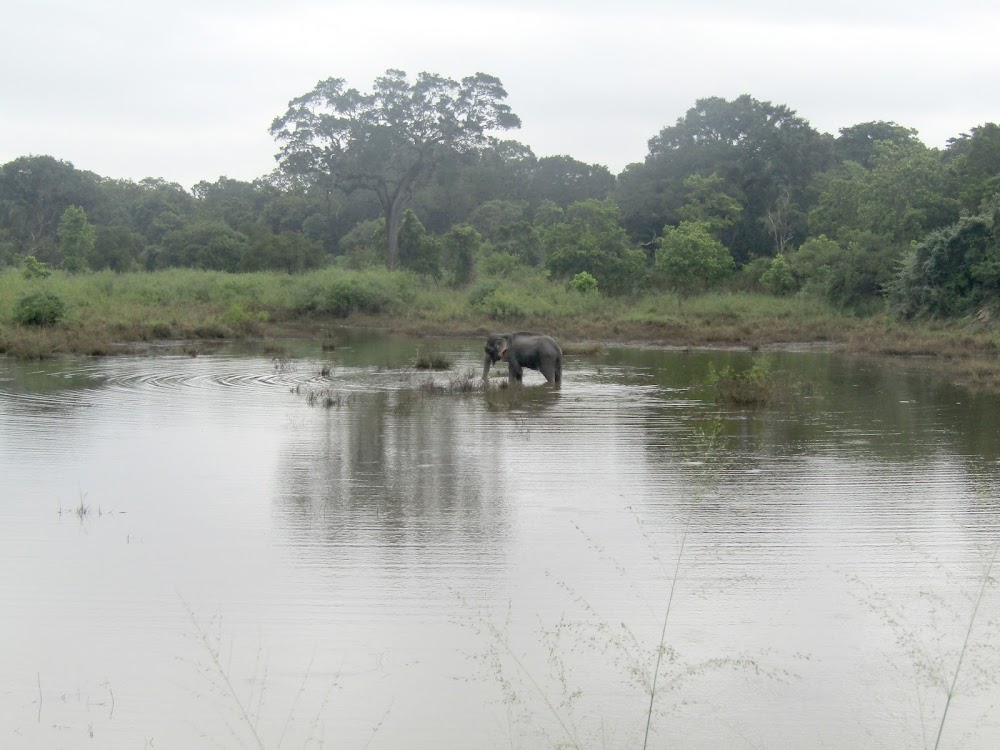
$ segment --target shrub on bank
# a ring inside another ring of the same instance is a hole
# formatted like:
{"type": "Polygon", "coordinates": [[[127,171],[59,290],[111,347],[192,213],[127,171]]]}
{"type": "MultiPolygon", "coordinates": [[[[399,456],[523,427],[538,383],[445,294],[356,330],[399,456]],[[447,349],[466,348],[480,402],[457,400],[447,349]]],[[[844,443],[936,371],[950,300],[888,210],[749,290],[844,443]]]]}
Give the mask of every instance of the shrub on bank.
{"type": "Polygon", "coordinates": [[[13,316],[14,322],[23,325],[46,326],[53,326],[65,320],[67,309],[65,302],[57,295],[49,291],[45,290],[27,294],[19,298],[14,307],[13,316]]]}

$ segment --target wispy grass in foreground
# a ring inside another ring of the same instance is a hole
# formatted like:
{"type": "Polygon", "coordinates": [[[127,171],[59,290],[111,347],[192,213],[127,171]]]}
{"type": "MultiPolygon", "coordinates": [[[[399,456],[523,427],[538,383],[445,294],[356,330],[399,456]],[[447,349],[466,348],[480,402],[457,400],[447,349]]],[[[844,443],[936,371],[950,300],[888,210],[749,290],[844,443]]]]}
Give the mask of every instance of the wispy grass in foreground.
{"type": "Polygon", "coordinates": [[[573,583],[557,580],[556,585],[568,598],[566,611],[554,624],[539,623],[536,644],[518,647],[514,631],[514,613],[510,606],[500,621],[488,612],[474,610],[460,595],[462,606],[473,615],[462,623],[486,641],[483,651],[473,656],[484,671],[484,678],[496,684],[511,721],[538,736],[529,746],[583,749],[589,747],[652,748],[658,724],[684,707],[688,689],[703,678],[722,671],[743,675],[747,680],[783,681],[794,677],[789,671],[768,665],[765,654],[741,653],[692,658],[686,656],[687,644],[671,630],[673,610],[683,593],[700,594],[689,575],[700,556],[690,551],[691,515],[703,494],[712,492],[724,454],[720,441],[721,427],[716,421],[692,437],[691,458],[684,463],[694,496],[679,504],[688,510],[678,521],[676,547],[667,549],[649,533],[637,516],[638,534],[661,572],[653,587],[649,581],[637,582],[611,551],[574,523],[589,549],[618,576],[621,588],[633,592],[658,620],[657,633],[644,635],[641,629],[602,613],[573,583]],[[595,673],[611,694],[635,696],[634,722],[619,728],[600,713],[601,699],[584,695],[584,679],[592,683],[595,673]]]}

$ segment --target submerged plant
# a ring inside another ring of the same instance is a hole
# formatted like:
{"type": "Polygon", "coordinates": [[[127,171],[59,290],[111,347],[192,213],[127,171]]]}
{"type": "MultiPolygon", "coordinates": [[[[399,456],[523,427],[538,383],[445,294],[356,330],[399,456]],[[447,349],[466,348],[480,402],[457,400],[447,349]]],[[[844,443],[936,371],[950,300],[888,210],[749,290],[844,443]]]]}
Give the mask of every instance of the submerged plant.
{"type": "Polygon", "coordinates": [[[708,375],[705,380],[705,386],[712,394],[717,403],[743,407],[768,405],[775,399],[782,387],[771,360],[766,357],[756,357],[750,367],[746,370],[738,371],[727,365],[718,370],[710,362],[708,375]]]}
{"type": "Polygon", "coordinates": [[[416,369],[444,370],[452,369],[453,362],[444,355],[434,352],[419,352],[415,362],[416,369]]]}

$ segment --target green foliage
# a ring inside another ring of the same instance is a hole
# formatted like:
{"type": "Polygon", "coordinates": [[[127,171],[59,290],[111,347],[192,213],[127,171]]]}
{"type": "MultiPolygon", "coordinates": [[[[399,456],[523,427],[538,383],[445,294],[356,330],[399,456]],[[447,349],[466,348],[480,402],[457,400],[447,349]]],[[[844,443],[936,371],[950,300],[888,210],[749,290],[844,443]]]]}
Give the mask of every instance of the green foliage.
{"type": "Polygon", "coordinates": [[[63,299],[53,292],[46,290],[27,294],[19,298],[15,304],[13,312],[13,322],[23,325],[46,326],[53,326],[63,321],[66,317],[67,307],[63,299]]]}
{"type": "Polygon", "coordinates": [[[230,306],[222,317],[222,322],[231,328],[239,336],[255,336],[261,334],[261,324],[267,322],[269,318],[267,311],[252,312],[237,303],[230,306]]]}
{"type": "Polygon", "coordinates": [[[773,401],[780,388],[779,378],[773,368],[773,363],[768,357],[756,357],[749,368],[739,371],[727,365],[718,370],[710,363],[705,385],[717,403],[743,407],[766,405],[773,401]]]}
{"type": "Polygon", "coordinates": [[[424,72],[412,83],[401,70],[390,70],[375,80],[371,93],[364,94],[347,86],[343,79],[331,78],[319,82],[312,91],[292,100],[286,113],[272,122],[271,133],[282,146],[277,157],[282,170],[291,177],[329,184],[348,193],[358,189],[373,192],[387,221],[387,264],[391,270],[398,263],[398,232],[407,197],[449,152],[466,152],[489,143],[488,132],[519,127],[520,121],[504,101],[507,94],[498,78],[480,73],[458,81],[424,72]]]}
{"type": "Polygon", "coordinates": [[[987,123],[950,141],[945,157],[959,185],[959,200],[963,209],[972,214],[982,211],[985,203],[1000,193],[1000,125],[993,123],[987,123]]]}
{"type": "Polygon", "coordinates": [[[353,313],[375,314],[400,308],[404,303],[407,295],[403,288],[415,285],[410,276],[399,273],[391,274],[385,270],[361,272],[337,269],[313,275],[301,286],[296,289],[292,305],[293,312],[341,317],[346,317],[353,313]]]}
{"type": "Polygon", "coordinates": [[[901,251],[897,246],[885,242],[870,232],[844,232],[844,241],[837,242],[823,235],[809,239],[787,257],[792,274],[806,293],[818,295],[841,307],[859,307],[881,298],[895,274],[901,251]]]}
{"type": "Polygon", "coordinates": [[[928,232],[954,222],[958,217],[958,203],[953,194],[950,178],[939,154],[916,141],[900,145],[888,142],[874,143],[870,170],[853,161],[843,165],[822,177],[823,189],[817,205],[809,215],[809,228],[814,235],[824,234],[839,241],[850,232],[866,232],[882,238],[884,243],[903,247],[909,242],[919,240],[928,232]]]}
{"type": "Polygon", "coordinates": [[[484,296],[476,305],[478,309],[489,317],[502,322],[510,322],[526,318],[528,308],[524,303],[524,296],[521,291],[508,287],[494,289],[484,296]]]}
{"type": "Polygon", "coordinates": [[[802,218],[812,201],[810,187],[814,177],[832,163],[832,144],[789,108],[743,95],[731,101],[718,97],[699,99],[676,124],[665,128],[649,141],[649,153],[643,165],[631,165],[621,177],[617,197],[623,208],[627,228],[632,236],[647,242],[665,225],[675,225],[698,214],[680,215],[681,208],[706,187],[705,195],[722,193],[742,206],[742,210],[722,238],[739,261],[755,256],[772,255],[774,243],[765,221],[768,210],[785,190],[791,196],[791,234],[804,237],[805,231],[802,218]],[[694,191],[685,188],[684,181],[695,175],[716,175],[725,183],[721,191],[710,185],[694,186],[694,191]]]}
{"type": "Polygon", "coordinates": [[[372,268],[385,265],[385,255],[384,250],[386,239],[386,225],[384,217],[376,220],[365,220],[357,224],[339,240],[339,250],[344,255],[346,266],[353,269],[372,268]]]}
{"type": "Polygon", "coordinates": [[[706,289],[733,271],[735,262],[726,247],[712,236],[710,226],[697,222],[683,222],[677,227],[665,227],[660,246],[656,251],[655,260],[656,271],[665,284],[683,297],[706,289]]]}
{"type": "Polygon", "coordinates": [[[137,269],[139,260],[145,244],[144,238],[137,232],[132,230],[125,226],[116,224],[109,226],[97,226],[96,242],[94,250],[90,258],[90,265],[93,270],[103,270],[107,269],[119,272],[125,272],[137,269]]]}
{"type": "Polygon", "coordinates": [[[463,286],[471,280],[474,271],[475,259],[479,254],[482,246],[482,238],[477,231],[468,225],[457,225],[452,227],[442,239],[442,266],[449,278],[449,285],[455,287],[463,286]]]}
{"type": "Polygon", "coordinates": [[[584,271],[575,275],[570,281],[569,286],[576,291],[582,293],[587,293],[596,292],[598,288],[598,281],[590,274],[584,271]]]}
{"type": "Polygon", "coordinates": [[[26,279],[41,279],[46,278],[51,275],[52,271],[47,264],[39,261],[33,255],[27,255],[21,261],[22,276],[26,279]]]}
{"type": "Polygon", "coordinates": [[[401,266],[416,273],[436,278],[440,275],[440,266],[441,246],[437,239],[427,233],[424,227],[414,212],[408,209],[403,214],[399,231],[399,260],[401,266]]]}
{"type": "Polygon", "coordinates": [[[777,295],[785,295],[795,291],[796,285],[790,267],[784,255],[779,253],[770,261],[769,266],[760,277],[760,283],[767,291],[777,295]]]}
{"type": "Polygon", "coordinates": [[[490,252],[482,257],[479,263],[479,269],[484,275],[496,277],[513,276],[526,267],[520,258],[509,253],[505,252],[490,252]]]}
{"type": "Polygon", "coordinates": [[[951,226],[931,234],[908,253],[897,278],[891,288],[891,302],[895,310],[904,317],[961,315],[969,313],[984,305],[1000,301],[1000,237],[997,232],[996,215],[981,215],[965,218],[951,226]]]}
{"type": "Polygon", "coordinates": [[[527,201],[495,200],[490,200],[476,207],[469,216],[468,223],[486,239],[492,242],[499,239],[502,231],[524,220],[527,207],[527,201]]]}
{"type": "Polygon", "coordinates": [[[585,271],[595,277],[603,290],[611,294],[620,294],[630,292],[643,285],[644,253],[634,249],[619,221],[618,206],[612,201],[589,200],[568,206],[564,221],[544,228],[542,234],[547,256],[546,265],[556,278],[568,278],[585,271]]]}
{"type": "Polygon", "coordinates": [[[312,240],[300,233],[290,232],[275,234],[265,230],[256,232],[243,251],[239,261],[239,271],[279,270],[289,273],[297,273],[321,267],[325,257],[322,246],[319,242],[312,240]]]}
{"type": "Polygon", "coordinates": [[[716,172],[708,176],[696,173],[686,178],[682,184],[687,193],[686,203],[678,210],[678,215],[683,221],[704,223],[712,233],[718,235],[725,229],[735,224],[742,212],[742,204],[725,192],[726,183],[716,172]]]}
{"type": "Polygon", "coordinates": [[[880,121],[871,121],[839,129],[840,134],[835,143],[835,151],[840,161],[853,161],[865,167],[871,167],[877,145],[881,143],[904,147],[917,144],[917,131],[892,122],[880,121]]]}
{"type": "Polygon", "coordinates": [[[155,260],[156,268],[179,267],[192,267],[205,270],[234,271],[239,269],[240,263],[249,246],[249,239],[245,234],[232,229],[222,221],[212,221],[206,220],[194,222],[180,229],[171,231],[164,236],[161,249],[155,260]]]}
{"type": "Polygon", "coordinates": [[[574,203],[590,200],[602,201],[610,198],[615,187],[615,177],[604,165],[588,164],[565,155],[543,157],[539,159],[531,176],[530,193],[532,206],[545,201],[564,207],[574,203]]]}
{"type": "Polygon", "coordinates": [[[90,268],[90,258],[94,252],[96,244],[96,228],[88,222],[86,213],[81,207],[73,205],[66,208],[61,217],[58,228],[59,248],[63,258],[62,268],[72,273],[84,271],[90,268]]]}

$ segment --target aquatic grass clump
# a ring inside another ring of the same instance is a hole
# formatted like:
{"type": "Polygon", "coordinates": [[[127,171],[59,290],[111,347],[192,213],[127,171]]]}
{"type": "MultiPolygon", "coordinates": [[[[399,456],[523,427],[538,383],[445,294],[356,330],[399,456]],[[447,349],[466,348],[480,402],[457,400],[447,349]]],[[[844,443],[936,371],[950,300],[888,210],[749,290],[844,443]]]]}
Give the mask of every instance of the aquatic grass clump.
{"type": "Polygon", "coordinates": [[[306,403],[310,406],[320,406],[327,409],[346,405],[351,399],[350,395],[345,395],[328,388],[309,389],[306,394],[306,403]]]}
{"type": "Polygon", "coordinates": [[[417,356],[415,363],[415,369],[432,370],[450,370],[453,366],[454,362],[444,355],[434,352],[420,352],[417,356]]]}
{"type": "Polygon", "coordinates": [[[704,385],[709,389],[717,403],[742,407],[765,406],[772,402],[782,389],[771,361],[768,357],[757,357],[748,369],[738,372],[728,365],[718,370],[710,362],[708,375],[704,385]]]}
{"type": "Polygon", "coordinates": [[[477,375],[475,371],[470,369],[464,372],[454,374],[444,383],[437,381],[432,377],[428,377],[420,382],[419,388],[423,393],[440,395],[449,394],[467,394],[485,390],[486,386],[477,375]]]}

